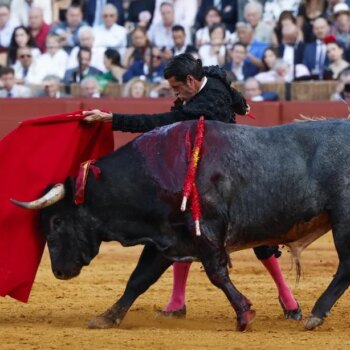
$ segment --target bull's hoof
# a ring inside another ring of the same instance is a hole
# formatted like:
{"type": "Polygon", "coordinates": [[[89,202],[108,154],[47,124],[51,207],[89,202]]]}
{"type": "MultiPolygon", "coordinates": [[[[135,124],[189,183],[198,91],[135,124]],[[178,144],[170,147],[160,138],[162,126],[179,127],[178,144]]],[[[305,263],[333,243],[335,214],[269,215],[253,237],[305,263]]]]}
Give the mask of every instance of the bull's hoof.
{"type": "Polygon", "coordinates": [[[171,311],[166,311],[161,309],[157,309],[156,307],[156,315],[159,316],[174,318],[180,318],[178,319],[185,318],[186,316],[186,305],[181,308],[177,310],[171,311]]]}
{"type": "Polygon", "coordinates": [[[322,324],[324,320],[315,316],[312,315],[306,319],[304,323],[304,328],[307,330],[312,330],[321,325],[323,325],[322,324]]]}
{"type": "Polygon", "coordinates": [[[298,321],[302,319],[302,311],[300,306],[298,302],[297,303],[298,308],[290,310],[286,309],[279,296],[279,299],[278,299],[283,311],[284,315],[285,318],[288,319],[296,320],[298,321]]]}
{"type": "Polygon", "coordinates": [[[244,332],[248,331],[250,327],[250,326],[254,319],[256,314],[255,310],[248,310],[237,317],[237,328],[236,326],[237,331],[244,332]]]}
{"type": "Polygon", "coordinates": [[[93,329],[105,329],[114,327],[115,325],[119,325],[120,321],[120,320],[117,319],[116,321],[111,317],[110,316],[107,311],[107,312],[94,318],[88,322],[88,328],[93,329]]]}

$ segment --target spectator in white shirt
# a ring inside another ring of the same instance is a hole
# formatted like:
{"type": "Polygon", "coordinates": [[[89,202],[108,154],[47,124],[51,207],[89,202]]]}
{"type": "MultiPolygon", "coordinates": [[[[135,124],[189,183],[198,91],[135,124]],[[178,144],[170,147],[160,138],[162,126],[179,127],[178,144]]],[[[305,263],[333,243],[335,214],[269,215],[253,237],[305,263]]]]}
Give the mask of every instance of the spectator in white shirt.
{"type": "Polygon", "coordinates": [[[11,39],[14,29],[19,25],[18,21],[15,20],[10,18],[10,10],[8,6],[6,5],[0,4],[0,47],[7,48],[10,44],[11,39]]]}
{"type": "MultiPolygon", "coordinates": [[[[149,28],[148,35],[149,39],[152,45],[156,46],[161,49],[170,49],[174,46],[174,42],[172,36],[172,28],[175,24],[174,13],[174,8],[171,3],[163,2],[160,6],[160,10],[162,21],[154,24],[149,28]]],[[[190,36],[187,28],[185,28],[186,34],[186,44],[190,43],[190,36]]]]}
{"type": "Polygon", "coordinates": [[[310,78],[310,73],[306,66],[299,64],[295,65],[295,68],[287,62],[280,58],[277,58],[272,67],[269,71],[262,73],[256,74],[255,79],[262,83],[281,83],[292,82],[296,78],[300,80],[310,78]]]}
{"type": "Polygon", "coordinates": [[[210,39],[210,43],[206,45],[201,46],[199,50],[199,54],[202,60],[203,66],[218,65],[222,67],[225,63],[226,50],[225,41],[225,26],[222,24],[214,24],[209,30],[210,39]]]}
{"type": "Polygon", "coordinates": [[[37,63],[33,58],[32,52],[30,47],[20,47],[17,52],[18,56],[18,59],[16,63],[13,67],[15,74],[16,82],[22,84],[32,84],[36,85],[41,83],[42,77],[40,73],[40,68],[37,63]]]}
{"type": "Polygon", "coordinates": [[[49,34],[46,39],[46,43],[47,51],[38,58],[38,64],[40,67],[40,73],[43,78],[47,75],[55,75],[62,79],[63,79],[67,67],[68,59],[68,55],[65,50],[61,47],[60,39],[57,35],[49,34]]]}
{"type": "MultiPolygon", "coordinates": [[[[215,24],[221,24],[222,22],[222,17],[220,12],[217,8],[213,7],[209,7],[206,12],[205,17],[205,27],[198,29],[195,34],[196,47],[198,47],[198,48],[203,45],[208,44],[210,43],[209,28],[215,24]]],[[[230,33],[227,29],[225,34],[226,42],[228,41],[230,36],[230,33]]]]}
{"type": "Polygon", "coordinates": [[[296,17],[297,11],[301,1],[299,0],[267,0],[265,3],[264,7],[263,16],[263,21],[273,27],[275,27],[277,21],[278,21],[280,14],[284,11],[289,11],[295,15],[296,17]]]}
{"type": "Polygon", "coordinates": [[[21,24],[28,27],[29,12],[32,7],[39,7],[42,9],[45,23],[50,24],[53,22],[52,5],[52,1],[44,0],[11,0],[11,15],[21,24]]]}
{"type": "Polygon", "coordinates": [[[101,26],[94,27],[93,31],[95,36],[94,46],[98,47],[102,47],[105,49],[109,47],[117,49],[122,55],[127,43],[127,32],[125,28],[117,24],[116,23],[118,19],[118,12],[116,7],[112,4],[107,4],[103,9],[102,13],[103,23],[101,26]]]}
{"type": "Polygon", "coordinates": [[[26,98],[31,97],[31,91],[28,87],[17,84],[16,83],[13,68],[8,67],[4,67],[0,69],[0,76],[1,86],[4,88],[0,90],[0,98],[26,98]]]}
{"type": "Polygon", "coordinates": [[[104,57],[105,47],[97,47],[94,45],[95,39],[93,31],[91,27],[87,26],[82,26],[79,30],[78,34],[79,46],[75,46],[71,52],[69,56],[68,63],[68,69],[76,67],[78,64],[78,53],[80,47],[87,47],[91,49],[92,56],[91,59],[91,66],[99,69],[100,71],[105,72],[106,70],[104,63],[104,57]]]}
{"type": "Polygon", "coordinates": [[[254,39],[261,41],[268,44],[272,44],[273,30],[273,26],[269,25],[262,21],[263,7],[261,3],[254,1],[247,3],[244,8],[244,17],[246,21],[250,24],[253,29],[254,35],[254,39]]]}
{"type": "MultiPolygon", "coordinates": [[[[275,50],[271,46],[265,50],[262,58],[263,66],[263,71],[255,75],[255,79],[262,83],[274,83],[279,77],[283,75],[285,77],[285,81],[289,82],[296,79],[299,80],[308,80],[310,73],[306,66],[302,64],[294,64],[283,59],[279,59],[275,50]]],[[[280,79],[282,82],[284,81],[280,79]]]]}
{"type": "Polygon", "coordinates": [[[228,61],[225,68],[229,75],[232,76],[232,80],[237,80],[235,81],[241,82],[252,76],[248,74],[246,67],[247,48],[246,45],[240,42],[237,42],[231,46],[233,47],[228,49],[228,61]]]}
{"type": "Polygon", "coordinates": [[[156,0],[155,9],[152,23],[155,24],[161,22],[162,18],[160,8],[163,2],[167,2],[173,5],[174,9],[175,23],[189,28],[193,27],[198,8],[197,0],[156,0]]]}

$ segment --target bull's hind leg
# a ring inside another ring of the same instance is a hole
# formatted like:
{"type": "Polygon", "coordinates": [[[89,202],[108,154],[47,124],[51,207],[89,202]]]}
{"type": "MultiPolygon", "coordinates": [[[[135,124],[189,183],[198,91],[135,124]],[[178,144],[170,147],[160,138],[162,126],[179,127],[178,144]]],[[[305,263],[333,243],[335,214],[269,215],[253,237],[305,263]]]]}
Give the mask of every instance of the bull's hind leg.
{"type": "Polygon", "coordinates": [[[322,324],[324,319],[329,313],[332,307],[350,285],[350,221],[349,223],[350,214],[346,214],[347,220],[342,220],[344,213],[343,209],[340,212],[342,217],[340,218],[333,214],[331,215],[333,236],[335,245],[339,259],[339,263],[337,271],[328,287],[318,300],[312,310],[311,315],[305,322],[305,328],[311,330],[322,324]]]}
{"type": "Polygon", "coordinates": [[[129,279],[125,291],[119,300],[102,314],[91,320],[88,324],[89,328],[109,328],[120,324],[127,312],[135,300],[148,289],[151,285],[155,283],[172,263],[172,262],[161,255],[153,245],[146,245],[142,253],[135,269],[129,279]]]}
{"type": "Polygon", "coordinates": [[[208,240],[204,234],[199,239],[199,254],[207,275],[212,283],[223,291],[227,297],[235,311],[237,316],[237,330],[243,332],[248,329],[255,316],[255,311],[251,309],[251,302],[235,288],[229,277],[227,266],[228,264],[228,256],[223,245],[217,245],[217,242],[213,242],[208,240]]]}

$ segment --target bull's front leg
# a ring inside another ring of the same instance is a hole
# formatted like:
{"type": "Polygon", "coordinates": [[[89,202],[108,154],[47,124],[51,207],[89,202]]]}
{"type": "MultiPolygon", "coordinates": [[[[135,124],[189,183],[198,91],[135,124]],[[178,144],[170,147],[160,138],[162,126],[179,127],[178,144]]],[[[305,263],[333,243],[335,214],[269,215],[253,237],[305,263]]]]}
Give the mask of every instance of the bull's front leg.
{"type": "Polygon", "coordinates": [[[243,332],[247,331],[255,316],[255,311],[251,309],[252,303],[242,294],[237,290],[230,279],[227,267],[228,263],[228,256],[223,246],[208,240],[203,234],[199,239],[199,250],[200,258],[210,281],[224,292],[235,311],[237,316],[237,330],[243,332]]]}
{"type": "Polygon", "coordinates": [[[161,255],[153,245],[146,245],[142,253],[135,269],[129,279],[125,291],[119,300],[102,314],[89,321],[88,327],[95,329],[111,328],[115,325],[119,325],[135,300],[148,289],[151,285],[155,283],[172,263],[172,262],[161,255]]]}

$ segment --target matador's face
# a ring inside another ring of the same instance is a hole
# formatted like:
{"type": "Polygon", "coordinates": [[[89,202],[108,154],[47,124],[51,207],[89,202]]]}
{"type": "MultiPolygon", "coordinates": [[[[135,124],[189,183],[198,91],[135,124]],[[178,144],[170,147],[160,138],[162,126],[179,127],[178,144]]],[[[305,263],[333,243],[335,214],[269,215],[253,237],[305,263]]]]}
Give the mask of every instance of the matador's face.
{"type": "Polygon", "coordinates": [[[181,81],[179,81],[174,77],[169,78],[168,81],[170,86],[174,92],[175,96],[179,99],[186,102],[186,101],[190,100],[193,96],[197,94],[201,85],[201,81],[196,80],[193,76],[189,75],[188,75],[185,82],[181,81]]]}

